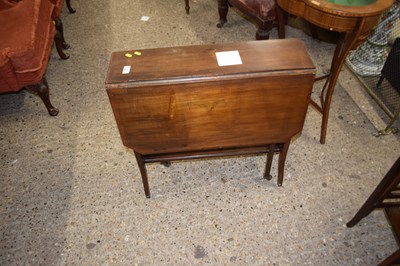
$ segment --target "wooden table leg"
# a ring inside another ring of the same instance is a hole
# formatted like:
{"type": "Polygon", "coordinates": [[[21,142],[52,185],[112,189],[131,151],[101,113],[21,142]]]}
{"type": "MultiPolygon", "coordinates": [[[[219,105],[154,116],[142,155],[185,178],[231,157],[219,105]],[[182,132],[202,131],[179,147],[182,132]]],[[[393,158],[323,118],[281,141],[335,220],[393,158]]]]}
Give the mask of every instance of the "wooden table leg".
{"type": "Polygon", "coordinates": [[[146,169],[145,164],[142,158],[142,155],[136,152],[134,152],[141,174],[143,184],[146,197],[146,198],[150,198],[150,192],[149,188],[147,172],[146,169]]]}
{"type": "Polygon", "coordinates": [[[279,39],[284,39],[285,37],[285,26],[287,22],[287,18],[288,14],[285,12],[276,4],[275,10],[276,10],[277,17],[278,23],[278,35],[279,39]]]}
{"type": "Polygon", "coordinates": [[[284,170],[286,158],[290,143],[290,139],[289,141],[283,144],[282,150],[279,155],[278,164],[278,179],[277,184],[278,186],[282,186],[284,174],[284,170]]]}
{"type": "Polygon", "coordinates": [[[275,149],[275,144],[270,144],[269,146],[269,150],[268,152],[266,165],[264,174],[264,178],[268,180],[271,180],[272,178],[271,174],[270,174],[272,162],[275,149]]]}
{"type": "Polygon", "coordinates": [[[189,4],[189,0],[185,0],[185,6],[186,14],[189,14],[190,8],[189,4]]]}
{"type": "Polygon", "coordinates": [[[326,140],[326,136],[329,114],[331,101],[338,77],[347,56],[349,52],[354,46],[357,40],[364,23],[364,19],[361,19],[353,32],[342,33],[338,42],[336,46],[334,55],[332,61],[330,73],[328,77],[328,83],[326,93],[325,92],[325,86],[321,93],[320,97],[322,106],[322,118],[320,140],[320,144],[325,144],[326,140]]]}

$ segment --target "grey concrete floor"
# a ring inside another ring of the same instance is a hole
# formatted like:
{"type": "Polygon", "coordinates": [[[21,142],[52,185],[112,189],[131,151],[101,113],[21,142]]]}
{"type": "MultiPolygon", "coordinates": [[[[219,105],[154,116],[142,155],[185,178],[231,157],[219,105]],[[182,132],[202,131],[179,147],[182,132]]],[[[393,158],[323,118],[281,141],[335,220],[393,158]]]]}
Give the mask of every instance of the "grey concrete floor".
{"type": "MultiPolygon", "coordinates": [[[[53,104],[61,110],[57,117],[49,117],[39,97],[26,93],[0,95],[0,265],[375,265],[394,251],[397,245],[382,211],[375,211],[353,228],[346,228],[345,223],[351,219],[400,154],[399,135],[390,135],[378,138],[371,135],[388,119],[364,91],[354,76],[344,69],[334,93],[326,145],[319,144],[320,115],[309,107],[302,135],[293,140],[289,150],[283,187],[276,186],[276,160],[273,166],[273,181],[261,179],[266,156],[258,156],[177,162],[168,167],[150,163],[148,170],[153,198],[145,199],[139,171],[132,151],[123,147],[105,90],[104,82],[111,51],[253,40],[256,27],[232,9],[228,15],[229,22],[221,30],[216,27],[218,18],[216,0],[191,0],[191,15],[185,15],[183,0],[156,1],[138,0],[76,0],[71,2],[77,10],[76,14],[62,13],[67,41],[71,44],[70,59],[61,61],[53,48],[47,72],[53,104]],[[140,20],[143,15],[151,17],[146,23],[140,20]]],[[[287,38],[302,38],[320,74],[328,70],[334,45],[312,39],[301,31],[287,26],[287,38]]],[[[317,97],[320,85],[316,83],[312,97],[317,97]]],[[[275,28],[270,38],[277,39],[275,28]]]]}

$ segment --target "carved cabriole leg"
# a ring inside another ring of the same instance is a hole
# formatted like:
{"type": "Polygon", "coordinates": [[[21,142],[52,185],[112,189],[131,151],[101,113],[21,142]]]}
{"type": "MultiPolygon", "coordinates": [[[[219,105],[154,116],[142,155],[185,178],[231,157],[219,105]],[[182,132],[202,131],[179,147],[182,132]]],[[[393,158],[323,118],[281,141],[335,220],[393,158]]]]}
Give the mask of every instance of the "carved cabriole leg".
{"type": "Polygon", "coordinates": [[[69,58],[69,55],[64,53],[63,50],[62,38],[60,32],[57,30],[56,29],[55,38],[54,36],[56,48],[58,53],[60,57],[60,58],[65,60],[69,58]]]}
{"type": "Polygon", "coordinates": [[[142,155],[134,151],[136,159],[141,173],[142,181],[143,184],[146,197],[146,198],[150,198],[150,192],[149,188],[147,172],[146,169],[145,164],[142,158],[142,155]]]}
{"type": "Polygon", "coordinates": [[[271,180],[272,178],[271,174],[270,174],[272,162],[273,161],[273,157],[275,149],[275,144],[270,144],[269,147],[269,151],[267,156],[267,160],[264,174],[264,178],[268,180],[271,180]]]}
{"type": "Polygon", "coordinates": [[[52,116],[56,116],[59,112],[59,110],[52,105],[50,101],[49,93],[49,89],[47,81],[44,76],[40,83],[34,85],[26,86],[26,90],[27,89],[37,94],[42,100],[47,109],[49,114],[52,116]]]}
{"type": "Polygon", "coordinates": [[[71,47],[70,46],[68,43],[67,44],[64,37],[64,33],[62,20],[58,17],[55,19],[54,20],[56,29],[60,34],[61,41],[62,43],[62,47],[63,49],[67,49],[71,47]]]}
{"type": "Polygon", "coordinates": [[[68,9],[70,13],[75,13],[76,11],[76,10],[72,8],[70,1],[71,0],[66,0],[66,4],[68,9]]]}
{"type": "Polygon", "coordinates": [[[288,150],[290,143],[290,139],[289,141],[283,144],[282,150],[279,155],[278,164],[278,179],[277,184],[278,186],[282,186],[284,174],[284,170],[286,158],[288,150]]]}
{"type": "Polygon", "coordinates": [[[227,15],[229,7],[228,2],[228,0],[218,0],[218,6],[219,18],[219,22],[217,25],[218,28],[224,27],[223,26],[226,22],[227,24],[227,15]]]}

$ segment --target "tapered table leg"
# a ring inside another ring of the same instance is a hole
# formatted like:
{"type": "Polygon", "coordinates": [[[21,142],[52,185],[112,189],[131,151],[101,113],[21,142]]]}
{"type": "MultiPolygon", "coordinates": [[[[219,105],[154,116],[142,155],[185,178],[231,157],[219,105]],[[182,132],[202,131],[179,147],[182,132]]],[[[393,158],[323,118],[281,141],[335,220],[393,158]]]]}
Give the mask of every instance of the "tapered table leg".
{"type": "Polygon", "coordinates": [[[289,141],[283,144],[282,150],[279,155],[278,164],[278,179],[277,184],[278,186],[282,186],[284,174],[284,170],[286,158],[290,143],[290,139],[289,141]]]}
{"type": "Polygon", "coordinates": [[[186,14],[189,14],[190,11],[189,0],[185,0],[185,6],[186,14]]]}
{"type": "Polygon", "coordinates": [[[264,174],[264,178],[271,181],[272,177],[270,173],[273,159],[273,157],[275,149],[275,144],[271,144],[270,146],[269,144],[269,150],[268,152],[266,165],[264,174]]]}
{"type": "Polygon", "coordinates": [[[146,169],[145,164],[142,158],[142,155],[136,152],[134,152],[141,174],[143,184],[146,197],[146,198],[150,198],[150,191],[149,186],[147,173],[146,169]]]}

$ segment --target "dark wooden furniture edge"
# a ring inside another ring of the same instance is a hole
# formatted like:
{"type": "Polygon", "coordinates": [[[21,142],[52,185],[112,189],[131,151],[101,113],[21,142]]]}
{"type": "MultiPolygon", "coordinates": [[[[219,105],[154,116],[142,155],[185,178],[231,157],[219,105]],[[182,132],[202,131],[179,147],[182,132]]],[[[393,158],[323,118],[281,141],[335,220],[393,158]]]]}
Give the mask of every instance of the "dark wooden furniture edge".
{"type": "Polygon", "coordinates": [[[274,153],[279,153],[278,166],[278,175],[277,182],[278,186],[282,186],[284,173],[284,167],[287,154],[290,143],[290,139],[288,142],[284,143],[242,148],[229,148],[209,150],[188,152],[159,154],[143,155],[134,151],[138,164],[141,173],[145,194],[147,198],[150,198],[150,191],[145,163],[166,162],[181,160],[189,160],[222,157],[226,158],[227,157],[253,155],[268,153],[264,174],[263,177],[268,180],[272,179],[270,172],[274,153]]]}
{"type": "MultiPolygon", "coordinates": [[[[392,230],[395,236],[398,245],[400,245],[400,207],[386,207],[388,208],[384,208],[384,211],[387,219],[392,228],[392,230]]],[[[378,265],[381,266],[392,265],[396,264],[400,263],[400,249],[398,249],[378,265]]]]}
{"type": "Polygon", "coordinates": [[[223,74],[221,77],[213,73],[209,73],[208,75],[200,76],[192,76],[188,77],[184,76],[179,76],[166,78],[162,78],[149,80],[135,80],[135,79],[118,82],[115,82],[107,79],[105,83],[108,89],[126,89],[145,86],[168,85],[172,83],[177,84],[198,83],[206,81],[211,81],[216,80],[223,81],[234,80],[240,78],[254,78],[265,77],[271,75],[278,77],[279,76],[293,76],[301,74],[308,75],[311,68],[294,68],[289,71],[287,70],[277,70],[259,71],[251,73],[243,73],[239,72],[232,74],[223,74]],[[140,82],[140,85],[135,84],[135,82],[140,82]]]}
{"type": "MultiPolygon", "coordinates": [[[[399,157],[372,193],[353,218],[347,223],[347,227],[353,227],[362,219],[371,213],[374,209],[383,209],[387,220],[391,227],[396,240],[400,247],[400,184],[399,186],[400,178],[400,157],[399,157]]],[[[396,263],[400,263],[400,248],[379,264],[380,266],[392,265],[396,263]]]]}
{"type": "Polygon", "coordinates": [[[395,236],[396,236],[396,240],[400,246],[400,206],[396,206],[398,207],[388,207],[384,209],[387,219],[389,222],[392,228],[392,230],[395,236]]]}
{"type": "MultiPolygon", "coordinates": [[[[192,152],[188,152],[170,153],[160,154],[142,155],[143,161],[147,163],[156,162],[160,162],[180,160],[188,160],[209,158],[233,156],[248,155],[252,155],[259,154],[268,153],[270,149],[268,146],[256,146],[258,147],[242,148],[233,148],[219,149],[199,151],[192,152]]],[[[279,144],[275,146],[274,152],[281,152],[282,150],[283,144],[279,144]]]]}

